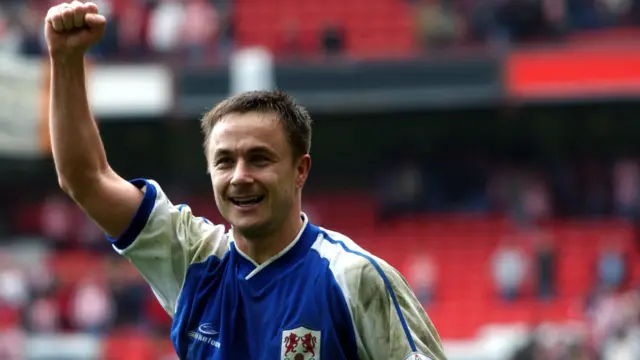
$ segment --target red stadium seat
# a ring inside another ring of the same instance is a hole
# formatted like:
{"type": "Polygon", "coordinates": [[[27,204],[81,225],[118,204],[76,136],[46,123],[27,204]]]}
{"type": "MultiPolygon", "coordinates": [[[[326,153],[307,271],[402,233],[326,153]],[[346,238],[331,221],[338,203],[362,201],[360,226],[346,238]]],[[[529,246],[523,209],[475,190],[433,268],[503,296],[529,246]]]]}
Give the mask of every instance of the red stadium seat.
{"type": "Polygon", "coordinates": [[[319,51],[319,38],[324,24],[334,23],[343,27],[346,38],[347,53],[357,57],[397,56],[410,54],[413,48],[414,40],[412,17],[412,10],[407,2],[394,0],[381,0],[371,1],[357,0],[346,2],[335,0],[276,0],[268,2],[253,0],[240,0],[235,3],[235,24],[238,41],[241,46],[263,45],[277,52],[286,25],[294,20],[300,27],[302,42],[306,44],[315,44],[315,50],[319,51]]]}
{"type": "Polygon", "coordinates": [[[128,360],[149,359],[158,358],[155,357],[156,351],[153,341],[146,336],[135,334],[118,334],[120,335],[110,337],[104,342],[101,360],[128,360]]]}

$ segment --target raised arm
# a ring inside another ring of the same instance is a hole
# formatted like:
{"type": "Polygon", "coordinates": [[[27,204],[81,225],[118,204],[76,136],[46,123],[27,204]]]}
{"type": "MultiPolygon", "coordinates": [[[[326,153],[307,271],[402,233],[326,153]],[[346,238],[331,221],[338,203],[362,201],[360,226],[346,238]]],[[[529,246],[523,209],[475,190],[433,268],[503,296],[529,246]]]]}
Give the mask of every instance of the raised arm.
{"type": "Polygon", "coordinates": [[[52,80],[50,121],[53,153],[60,185],[109,236],[111,243],[116,251],[130,260],[153,289],[154,293],[168,314],[173,316],[190,265],[207,261],[218,262],[229,247],[224,227],[194,216],[188,206],[174,206],[158,184],[151,180],[139,179],[128,182],[120,177],[109,167],[96,124],[91,115],[87,98],[84,69],[84,55],[88,48],[100,39],[104,31],[106,20],[99,13],[95,4],[75,2],[68,4],[62,4],[50,9],[46,19],[45,30],[51,61],[52,80]]]}
{"type": "Polygon", "coordinates": [[[143,194],[139,189],[116,174],[109,166],[96,124],[92,118],[87,98],[84,67],[84,56],[87,50],[102,37],[107,20],[99,14],[96,4],[75,2],[66,3],[50,8],[45,21],[45,32],[50,56],[51,72],[50,126],[53,155],[60,185],[106,233],[115,238],[120,236],[126,229],[137,210],[143,198],[143,194]]]}

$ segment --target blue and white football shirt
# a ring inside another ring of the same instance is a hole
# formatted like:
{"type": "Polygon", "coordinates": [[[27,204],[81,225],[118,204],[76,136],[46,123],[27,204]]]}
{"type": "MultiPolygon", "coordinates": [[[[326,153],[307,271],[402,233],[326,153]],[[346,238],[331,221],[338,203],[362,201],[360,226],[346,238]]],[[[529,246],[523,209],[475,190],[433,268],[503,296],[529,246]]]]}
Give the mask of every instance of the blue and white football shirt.
{"type": "Polygon", "coordinates": [[[119,239],[110,239],[117,251],[131,261],[150,285],[159,301],[173,320],[171,339],[180,359],[324,360],[359,359],[364,360],[445,359],[439,336],[427,315],[402,276],[387,263],[365,251],[344,235],[312,225],[303,213],[304,225],[297,237],[288,247],[265,263],[258,265],[235,247],[232,232],[226,232],[224,227],[193,216],[188,206],[173,206],[157,183],[149,180],[133,180],[133,184],[145,191],[143,200],[129,227],[119,239]]]}

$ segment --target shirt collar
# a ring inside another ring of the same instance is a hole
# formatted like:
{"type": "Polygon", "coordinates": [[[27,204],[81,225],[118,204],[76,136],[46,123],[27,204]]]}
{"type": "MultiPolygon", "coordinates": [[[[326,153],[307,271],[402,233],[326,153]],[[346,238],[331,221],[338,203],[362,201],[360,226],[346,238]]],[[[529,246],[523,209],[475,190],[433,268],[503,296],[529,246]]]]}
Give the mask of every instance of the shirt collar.
{"type": "Polygon", "coordinates": [[[315,241],[319,233],[319,229],[310,223],[308,217],[305,213],[301,213],[301,217],[303,221],[301,228],[294,240],[286,247],[278,253],[261,264],[258,264],[246,254],[236,247],[232,230],[229,231],[230,247],[231,251],[237,255],[236,258],[240,265],[240,274],[246,281],[257,277],[261,278],[266,277],[268,278],[284,270],[292,263],[297,261],[305,256],[315,241]]]}

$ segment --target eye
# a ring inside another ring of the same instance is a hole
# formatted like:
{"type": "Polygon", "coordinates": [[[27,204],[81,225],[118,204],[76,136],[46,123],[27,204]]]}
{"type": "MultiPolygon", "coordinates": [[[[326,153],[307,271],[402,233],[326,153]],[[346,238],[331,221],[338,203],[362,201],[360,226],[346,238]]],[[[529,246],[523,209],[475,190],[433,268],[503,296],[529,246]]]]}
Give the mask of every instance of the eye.
{"type": "Polygon", "coordinates": [[[231,158],[219,158],[214,161],[214,167],[219,168],[227,166],[230,166],[233,162],[231,158]]]}
{"type": "Polygon", "coordinates": [[[264,166],[268,165],[271,161],[270,160],[267,156],[261,155],[255,155],[251,157],[251,163],[256,165],[259,166],[264,166]]]}

